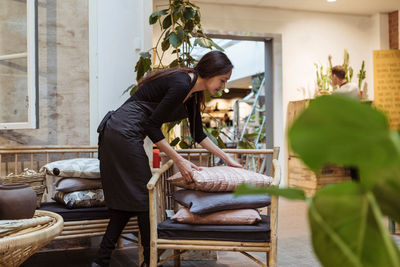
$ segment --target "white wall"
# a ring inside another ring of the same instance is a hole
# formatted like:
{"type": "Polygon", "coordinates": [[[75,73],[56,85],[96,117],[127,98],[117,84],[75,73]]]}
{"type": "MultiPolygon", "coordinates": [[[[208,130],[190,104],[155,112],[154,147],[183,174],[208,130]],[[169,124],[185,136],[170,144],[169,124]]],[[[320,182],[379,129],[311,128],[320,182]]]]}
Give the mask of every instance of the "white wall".
{"type": "Polygon", "coordinates": [[[134,67],[139,57],[140,50],[149,50],[152,46],[152,33],[151,28],[148,24],[148,18],[152,11],[152,2],[147,0],[89,0],[89,7],[90,51],[90,86],[91,108],[91,145],[97,144],[97,135],[96,130],[97,126],[106,113],[110,110],[116,109],[129,97],[129,93],[123,94],[123,91],[135,81],[134,67]]]}

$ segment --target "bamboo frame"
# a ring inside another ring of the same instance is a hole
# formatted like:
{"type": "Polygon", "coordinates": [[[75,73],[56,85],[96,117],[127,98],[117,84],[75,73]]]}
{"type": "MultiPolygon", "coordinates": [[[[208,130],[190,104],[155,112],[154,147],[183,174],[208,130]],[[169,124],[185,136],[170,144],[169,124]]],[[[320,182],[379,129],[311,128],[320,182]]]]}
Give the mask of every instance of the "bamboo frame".
{"type": "MultiPolygon", "coordinates": [[[[173,166],[172,160],[169,160],[157,173],[153,175],[147,186],[149,191],[150,229],[151,243],[150,247],[151,251],[151,256],[150,266],[155,267],[173,258],[174,258],[174,266],[180,266],[180,258],[181,250],[210,250],[235,251],[240,252],[262,266],[276,267],[277,245],[278,196],[271,196],[271,206],[267,209],[270,216],[270,242],[247,242],[225,241],[201,240],[181,240],[158,238],[157,228],[157,224],[165,220],[165,209],[173,209],[174,211],[175,206],[173,202],[167,202],[163,203],[163,201],[168,200],[168,193],[172,193],[165,180],[168,176],[168,170],[171,170],[173,166]],[[174,250],[174,255],[158,263],[158,249],[170,249],[174,250]],[[266,252],[267,258],[266,265],[248,253],[249,251],[258,252],[266,252]]],[[[264,161],[266,154],[272,155],[272,166],[270,175],[274,177],[273,186],[279,186],[281,175],[280,167],[278,162],[279,148],[272,149],[255,150],[239,149],[225,149],[224,152],[234,154],[235,159],[244,155],[245,167],[250,167],[249,157],[259,156],[259,162],[264,161]]],[[[206,155],[208,151],[201,149],[186,149],[184,150],[177,150],[178,153],[184,153],[189,158],[191,154],[195,153],[200,154],[200,161],[202,154],[206,155]]],[[[255,164],[256,170],[259,170],[265,163],[255,164]]]]}
{"type": "MultiPolygon", "coordinates": [[[[9,172],[18,173],[22,172],[24,167],[27,167],[38,172],[41,166],[51,161],[74,157],[88,157],[92,158],[97,157],[98,148],[95,146],[19,146],[15,147],[0,147],[0,176],[6,176],[9,172]]],[[[89,238],[104,235],[109,221],[109,219],[99,219],[97,220],[81,220],[64,222],[64,229],[58,236],[53,239],[57,240],[63,240],[79,238],[89,238]]],[[[139,236],[137,217],[132,217],[124,229],[122,234],[132,233],[139,236]]],[[[141,245],[139,241],[139,250],[141,245]]]]}

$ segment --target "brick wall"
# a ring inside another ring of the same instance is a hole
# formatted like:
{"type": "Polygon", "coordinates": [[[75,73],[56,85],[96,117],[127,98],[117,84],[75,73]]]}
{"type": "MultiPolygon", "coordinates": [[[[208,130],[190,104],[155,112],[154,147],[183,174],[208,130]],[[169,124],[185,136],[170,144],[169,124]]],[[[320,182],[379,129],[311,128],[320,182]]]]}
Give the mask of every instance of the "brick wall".
{"type": "Polygon", "coordinates": [[[389,13],[389,41],[390,49],[399,49],[399,27],[398,29],[399,23],[399,13],[398,11],[394,11],[394,12],[389,13]]]}

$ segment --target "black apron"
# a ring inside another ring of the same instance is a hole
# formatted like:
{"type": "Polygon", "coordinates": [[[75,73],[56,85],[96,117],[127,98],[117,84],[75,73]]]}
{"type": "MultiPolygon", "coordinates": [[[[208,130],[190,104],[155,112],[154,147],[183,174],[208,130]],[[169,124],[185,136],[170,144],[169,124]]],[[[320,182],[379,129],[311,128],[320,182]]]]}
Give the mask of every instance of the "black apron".
{"type": "MultiPolygon", "coordinates": [[[[148,211],[149,205],[148,191],[146,186],[152,175],[148,159],[143,146],[143,141],[147,134],[142,126],[145,121],[149,118],[159,103],[155,103],[142,101],[128,100],[118,110],[109,112],[104,118],[98,127],[99,137],[99,150],[100,170],[106,205],[108,208],[127,211],[148,211]]],[[[181,104],[171,113],[166,122],[177,121],[187,117],[188,113],[184,105],[185,104],[181,104]]]]}

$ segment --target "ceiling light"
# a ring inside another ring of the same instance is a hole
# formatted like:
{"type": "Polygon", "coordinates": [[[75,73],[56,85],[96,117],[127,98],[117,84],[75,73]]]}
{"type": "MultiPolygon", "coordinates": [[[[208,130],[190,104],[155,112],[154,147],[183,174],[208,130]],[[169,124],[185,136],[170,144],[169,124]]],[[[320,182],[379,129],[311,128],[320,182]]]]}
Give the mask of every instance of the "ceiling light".
{"type": "Polygon", "coordinates": [[[229,93],[229,89],[227,88],[225,88],[224,91],[225,93],[229,93]]]}
{"type": "Polygon", "coordinates": [[[249,85],[248,88],[252,89],[252,85],[249,85]]]}
{"type": "Polygon", "coordinates": [[[327,2],[336,2],[336,0],[327,0],[327,2]]]}

